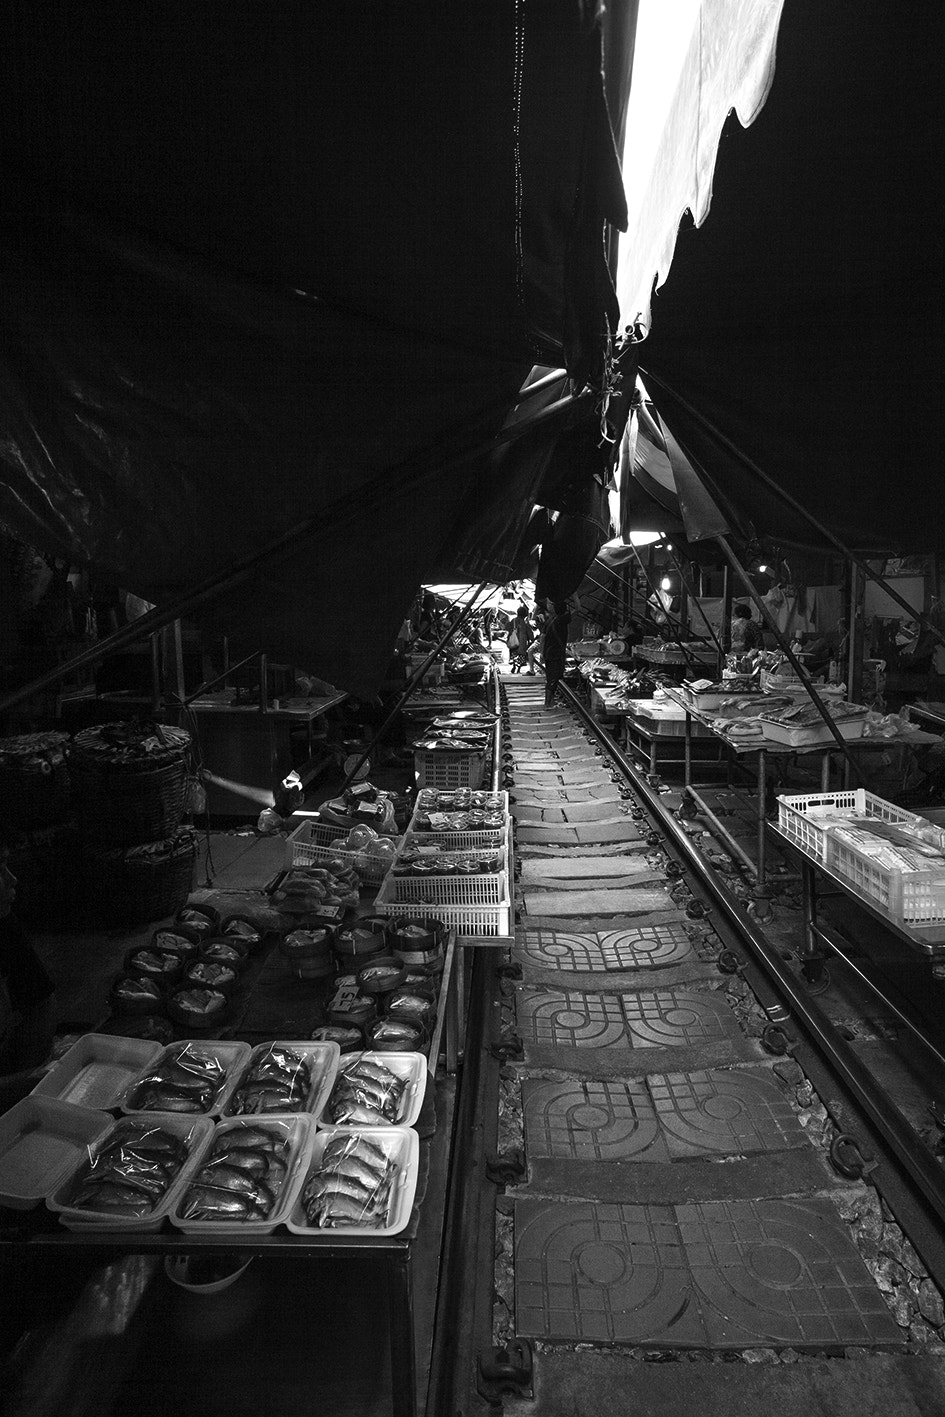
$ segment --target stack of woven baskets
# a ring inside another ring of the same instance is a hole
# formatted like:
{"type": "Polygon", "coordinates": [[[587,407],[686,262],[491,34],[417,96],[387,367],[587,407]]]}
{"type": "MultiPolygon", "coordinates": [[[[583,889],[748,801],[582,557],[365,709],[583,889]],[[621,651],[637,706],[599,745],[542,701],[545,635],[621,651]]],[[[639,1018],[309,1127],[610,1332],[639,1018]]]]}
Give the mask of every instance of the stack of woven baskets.
{"type": "Polygon", "coordinates": [[[114,924],[136,924],[161,919],[179,910],[191,890],[196,854],[196,832],[182,826],[190,735],[184,730],[164,724],[133,722],[100,724],[76,734],[68,754],[74,806],[81,835],[83,863],[90,896],[99,916],[114,924]]]}
{"type": "Polygon", "coordinates": [[[10,866],[17,879],[17,909],[24,921],[33,926],[56,925],[69,908],[74,896],[75,827],[70,818],[70,779],[67,762],[68,733],[47,731],[0,738],[0,826],[10,848],[10,866]]]}

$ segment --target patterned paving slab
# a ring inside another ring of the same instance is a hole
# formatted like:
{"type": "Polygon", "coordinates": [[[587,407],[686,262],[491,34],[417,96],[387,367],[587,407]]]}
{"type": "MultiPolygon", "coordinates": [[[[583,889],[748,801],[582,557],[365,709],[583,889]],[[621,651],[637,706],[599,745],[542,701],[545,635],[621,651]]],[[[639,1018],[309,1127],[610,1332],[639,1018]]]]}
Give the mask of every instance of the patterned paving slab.
{"type": "Polygon", "coordinates": [[[648,1346],[722,1348],[903,1345],[900,1331],[829,1199],[732,1201],[672,1206],[585,1204],[520,1200],[515,1205],[515,1293],[517,1333],[549,1340],[648,1346]]]}
{"type": "Polygon", "coordinates": [[[678,987],[622,994],[591,993],[573,990],[554,990],[521,984],[516,990],[517,1027],[526,1045],[574,1048],[614,1048],[691,1047],[741,1036],[738,1024],[723,996],[678,987]]]}
{"type": "Polygon", "coordinates": [[[621,809],[626,806],[625,800],[617,796],[610,801],[541,803],[517,803],[511,807],[511,814],[516,821],[554,824],[558,823],[595,822],[612,822],[621,820],[629,815],[627,811],[621,809]]]}
{"type": "Polygon", "coordinates": [[[527,1079],[522,1083],[527,1158],[561,1158],[598,1161],[637,1160],[655,1163],[668,1162],[671,1158],[661,1134],[656,1112],[643,1080],[624,1082],[556,1082],[527,1079]]]}
{"type": "Polygon", "coordinates": [[[643,854],[638,854],[623,856],[599,856],[595,855],[540,858],[530,858],[522,863],[521,880],[523,885],[561,884],[596,878],[612,878],[622,880],[630,876],[652,876],[657,873],[649,864],[643,854]]]}
{"type": "Polygon", "coordinates": [[[533,916],[584,919],[591,916],[631,916],[671,910],[675,907],[672,898],[666,890],[654,887],[634,886],[611,889],[581,889],[576,887],[569,889],[525,889],[522,893],[522,900],[526,913],[533,916]]]}
{"type": "Polygon", "coordinates": [[[544,969],[581,973],[604,972],[674,965],[694,957],[691,943],[682,925],[666,924],[618,930],[601,934],[576,933],[543,929],[526,929],[522,941],[515,946],[515,957],[544,969]]]}
{"type": "Polygon", "coordinates": [[[793,1109],[766,1069],[728,1069],[688,1073],[652,1074],[647,1076],[647,1087],[671,1156],[676,1158],[710,1154],[736,1155],[809,1146],[809,1141],[793,1109]]]}
{"type": "Polygon", "coordinates": [[[576,823],[572,825],[530,825],[521,827],[517,834],[517,840],[559,845],[580,844],[589,844],[598,842],[629,841],[641,838],[642,834],[636,823],[628,818],[623,821],[603,824],[597,823],[576,823]]]}

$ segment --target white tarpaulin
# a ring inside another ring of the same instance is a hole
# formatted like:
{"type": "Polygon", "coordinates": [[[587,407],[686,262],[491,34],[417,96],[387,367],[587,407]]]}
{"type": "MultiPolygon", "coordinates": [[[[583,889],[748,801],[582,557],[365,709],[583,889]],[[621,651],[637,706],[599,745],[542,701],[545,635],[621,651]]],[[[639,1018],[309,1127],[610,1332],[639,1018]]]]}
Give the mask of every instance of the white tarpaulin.
{"type": "MultiPolygon", "coordinates": [[[[652,284],[663,284],[669,272],[681,217],[689,210],[697,227],[705,220],[710,208],[713,175],[720,135],[728,113],[734,108],[743,127],[749,127],[762,109],[774,75],[775,47],[784,0],[702,0],[637,220],[620,240],[617,286],[622,321],[632,321],[639,312],[649,325],[652,284]]],[[[628,123],[624,165],[625,175],[636,161],[633,122],[628,123]]],[[[646,54],[639,45],[634,65],[646,62],[646,54]]]]}

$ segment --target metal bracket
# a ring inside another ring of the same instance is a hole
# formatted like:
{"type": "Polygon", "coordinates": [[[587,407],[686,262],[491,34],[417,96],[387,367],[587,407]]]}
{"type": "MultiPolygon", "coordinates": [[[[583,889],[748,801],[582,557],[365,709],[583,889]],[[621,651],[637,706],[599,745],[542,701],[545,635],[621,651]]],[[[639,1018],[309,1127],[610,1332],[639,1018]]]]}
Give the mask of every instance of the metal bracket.
{"type": "Polygon", "coordinates": [[[796,1040],[789,1035],[781,1025],[774,1023],[770,1023],[763,1029],[760,1039],[761,1044],[765,1051],[775,1056],[784,1056],[793,1051],[797,1045],[796,1040]]]}
{"type": "Polygon", "coordinates": [[[856,1140],[848,1134],[841,1133],[832,1140],[829,1150],[829,1155],[832,1164],[838,1173],[849,1179],[861,1179],[877,1166],[877,1162],[873,1159],[864,1157],[856,1140]]]}
{"type": "Polygon", "coordinates": [[[744,967],[744,961],[733,949],[723,949],[716,959],[717,968],[724,974],[742,974],[744,967]]]}
{"type": "Polygon", "coordinates": [[[533,1362],[531,1346],[527,1340],[516,1338],[510,1340],[506,1347],[488,1349],[480,1353],[478,1391],[490,1404],[499,1405],[503,1395],[526,1397],[532,1396],[533,1362]]]}
{"type": "Polygon", "coordinates": [[[486,1178],[497,1186],[504,1186],[524,1180],[527,1175],[525,1157],[520,1148],[515,1148],[505,1152],[486,1155],[486,1178]]]}
{"type": "Polygon", "coordinates": [[[505,1062],[522,1058],[524,1054],[524,1048],[521,1036],[512,1030],[506,1030],[497,1041],[490,1046],[490,1052],[491,1056],[501,1062],[505,1062]]]}

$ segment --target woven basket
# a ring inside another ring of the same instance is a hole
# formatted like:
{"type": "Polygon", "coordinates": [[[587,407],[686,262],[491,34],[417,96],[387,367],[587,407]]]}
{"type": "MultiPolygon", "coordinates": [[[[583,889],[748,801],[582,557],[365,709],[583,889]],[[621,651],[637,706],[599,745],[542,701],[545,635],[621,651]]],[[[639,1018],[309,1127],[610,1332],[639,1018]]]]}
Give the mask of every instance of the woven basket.
{"type": "Polygon", "coordinates": [[[84,858],[90,894],[100,916],[109,923],[125,925],[147,923],[175,915],[186,902],[191,891],[197,852],[197,835],[186,827],[163,839],[124,850],[100,850],[85,844],[84,858]]]}
{"type": "Polygon", "coordinates": [[[168,837],[177,829],[183,816],[189,736],[185,731],[165,725],[105,724],[85,730],[76,736],[69,757],[74,804],[79,822],[88,841],[114,847],[144,844],[168,837]]]}
{"type": "Polygon", "coordinates": [[[27,829],[46,826],[60,821],[67,815],[70,802],[70,779],[65,753],[69,740],[68,734],[56,731],[20,735],[0,739],[0,820],[5,827],[27,829]]]}

